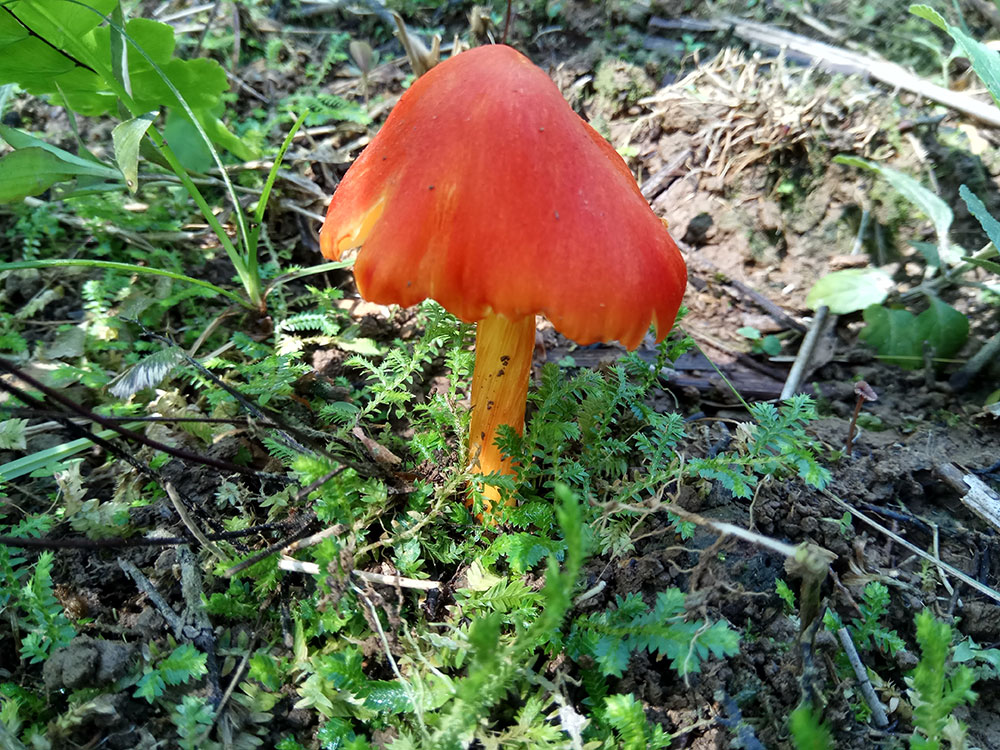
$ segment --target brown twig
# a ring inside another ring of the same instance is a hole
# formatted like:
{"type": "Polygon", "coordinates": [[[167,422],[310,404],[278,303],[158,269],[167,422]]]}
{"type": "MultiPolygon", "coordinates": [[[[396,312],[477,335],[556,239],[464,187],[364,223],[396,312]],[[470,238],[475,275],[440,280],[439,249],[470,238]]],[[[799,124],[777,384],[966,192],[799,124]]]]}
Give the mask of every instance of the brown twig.
{"type": "Polygon", "coordinates": [[[863,696],[872,713],[872,717],[877,727],[884,728],[889,724],[884,708],[878,698],[868,677],[866,668],[861,661],[847,628],[840,628],[837,633],[857,678],[863,696]]]}
{"type": "Polygon", "coordinates": [[[703,258],[689,255],[688,264],[719,279],[738,295],[748,299],[758,306],[780,325],[785,328],[803,333],[807,331],[806,326],[791,316],[778,305],[767,297],[742,282],[731,278],[713,263],[703,258]]]}
{"type": "Polygon", "coordinates": [[[228,558],[217,545],[212,542],[191,517],[176,490],[171,482],[165,482],[164,487],[169,498],[183,524],[202,545],[206,549],[221,562],[228,562],[228,558]]]}
{"type": "Polygon", "coordinates": [[[209,13],[208,19],[203,27],[194,51],[191,57],[198,57],[200,54],[209,33],[216,19],[222,0],[215,0],[214,4],[209,13]]]}
{"type": "Polygon", "coordinates": [[[643,196],[647,201],[651,201],[670,186],[675,178],[680,176],[679,172],[692,154],[692,149],[686,148],[681,151],[670,161],[644,181],[640,189],[643,196]]]}
{"type": "MultiPolygon", "coordinates": [[[[118,422],[177,423],[220,424],[231,424],[247,422],[249,418],[243,415],[225,418],[217,417],[179,417],[156,415],[134,415],[130,416],[107,416],[106,419],[118,422]]],[[[13,417],[57,420],[66,416],[65,412],[54,410],[40,410],[0,405],[0,413],[8,414],[13,417]]],[[[74,422],[83,424],[87,421],[83,418],[74,418],[74,422]]],[[[52,427],[52,422],[47,424],[52,427]]]]}
{"type": "Polygon", "coordinates": [[[775,320],[779,324],[785,327],[802,333],[806,332],[806,326],[792,317],[774,302],[737,279],[729,279],[728,283],[742,295],[748,298],[775,320]]]}

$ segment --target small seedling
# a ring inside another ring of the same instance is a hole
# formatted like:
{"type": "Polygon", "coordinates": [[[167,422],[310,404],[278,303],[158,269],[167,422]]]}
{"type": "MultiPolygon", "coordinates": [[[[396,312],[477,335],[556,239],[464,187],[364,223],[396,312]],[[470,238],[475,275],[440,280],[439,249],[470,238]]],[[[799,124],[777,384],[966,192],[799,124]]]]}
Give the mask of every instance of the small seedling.
{"type": "Polygon", "coordinates": [[[911,750],[937,750],[945,737],[960,737],[964,735],[964,727],[954,716],[955,708],[976,701],[977,695],[972,689],[975,679],[974,671],[966,666],[948,665],[951,650],[952,628],[946,623],[937,621],[927,609],[916,616],[916,634],[922,658],[906,681],[909,687],[908,693],[913,705],[914,732],[910,741],[911,750]]]}
{"type": "Polygon", "coordinates": [[[853,444],[859,415],[862,407],[865,401],[877,401],[878,397],[874,390],[864,381],[858,381],[855,385],[854,391],[857,397],[856,404],[849,427],[847,439],[845,447],[845,453],[848,457],[852,454],[853,444]]]}

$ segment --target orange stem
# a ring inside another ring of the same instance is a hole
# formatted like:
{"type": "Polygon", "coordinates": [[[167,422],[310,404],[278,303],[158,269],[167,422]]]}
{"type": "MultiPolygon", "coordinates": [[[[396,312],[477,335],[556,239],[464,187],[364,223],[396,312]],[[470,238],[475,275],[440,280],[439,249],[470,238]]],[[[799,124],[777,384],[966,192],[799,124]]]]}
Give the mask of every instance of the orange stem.
{"type": "MultiPolygon", "coordinates": [[[[535,322],[533,314],[514,321],[499,314],[492,314],[478,322],[476,341],[476,359],[472,385],[472,405],[469,446],[469,457],[474,473],[488,474],[498,471],[504,474],[514,474],[514,469],[509,458],[505,458],[495,444],[498,426],[507,424],[519,434],[523,432],[526,400],[535,341],[535,322]]],[[[485,514],[501,501],[499,490],[491,486],[484,486],[485,514]]]]}

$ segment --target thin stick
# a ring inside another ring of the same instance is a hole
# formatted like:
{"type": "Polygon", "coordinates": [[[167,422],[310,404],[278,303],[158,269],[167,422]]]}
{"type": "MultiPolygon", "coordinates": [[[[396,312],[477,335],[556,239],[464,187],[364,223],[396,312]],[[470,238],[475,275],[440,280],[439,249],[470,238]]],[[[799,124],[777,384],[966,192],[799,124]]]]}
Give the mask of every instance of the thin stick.
{"type": "Polygon", "coordinates": [[[647,201],[651,201],[673,183],[673,179],[681,175],[677,174],[692,154],[692,150],[687,148],[678,153],[674,158],[643,182],[640,191],[647,201]]]}
{"type": "Polygon", "coordinates": [[[686,510],[675,504],[669,503],[663,505],[660,509],[679,516],[682,520],[690,521],[700,526],[708,527],[723,535],[730,535],[735,536],[743,540],[772,550],[786,557],[791,558],[795,556],[798,547],[726,522],[718,521],[704,517],[686,510]]]}
{"type": "Polygon", "coordinates": [[[222,552],[220,548],[211,541],[191,517],[178,494],[172,483],[166,482],[164,486],[166,492],[181,520],[194,537],[214,556],[222,562],[229,562],[229,557],[222,552]]]}
{"type": "MultiPolygon", "coordinates": [[[[932,523],[933,536],[932,537],[932,547],[934,556],[940,558],[940,534],[938,524],[932,523]]],[[[944,571],[939,568],[938,573],[943,586],[950,595],[954,595],[955,592],[944,571]]]]}
{"type": "Polygon", "coordinates": [[[346,526],[342,524],[337,524],[310,536],[297,540],[288,546],[288,550],[293,550],[302,549],[316,545],[325,539],[334,536],[341,536],[348,530],[346,526]]]}
{"type": "Polygon", "coordinates": [[[863,240],[870,218],[870,213],[868,209],[864,209],[862,212],[859,224],[859,229],[850,253],[852,255],[859,255],[863,247],[863,240]]]}
{"type": "Polygon", "coordinates": [[[578,606],[584,602],[600,594],[607,587],[607,582],[601,579],[597,584],[581,594],[574,599],[574,606],[578,606]]]}
{"type": "MultiPolygon", "coordinates": [[[[363,581],[382,585],[426,591],[442,588],[442,584],[437,581],[415,579],[398,576],[388,575],[355,569],[351,571],[352,575],[363,581]]],[[[319,564],[283,556],[279,561],[278,567],[283,570],[311,575],[318,575],[321,571],[319,564]]]]}
{"type": "Polygon", "coordinates": [[[759,292],[740,281],[736,279],[729,279],[728,283],[742,295],[748,298],[764,311],[778,323],[787,328],[801,332],[805,332],[806,328],[803,324],[793,318],[774,302],[759,292]]]}
{"type": "Polygon", "coordinates": [[[351,573],[361,580],[368,582],[389,586],[419,590],[428,591],[442,588],[442,584],[437,581],[406,578],[400,576],[388,575],[355,569],[351,573]]]}
{"type": "Polygon", "coordinates": [[[209,735],[222,717],[224,709],[236,687],[241,679],[251,656],[256,645],[256,636],[246,653],[243,656],[240,663],[237,667],[232,678],[222,696],[218,706],[216,707],[212,722],[201,735],[197,746],[205,746],[209,735]]]}
{"type": "MultiPolygon", "coordinates": [[[[306,530],[315,518],[315,513],[309,513],[303,520],[298,529],[287,538],[276,543],[233,566],[223,573],[223,577],[229,578],[270,556],[286,550],[291,550],[306,546],[312,546],[328,536],[343,534],[348,530],[343,524],[337,524],[311,536],[304,536],[306,530]]],[[[304,500],[314,491],[343,471],[347,467],[342,466],[315,480],[300,490],[292,504],[293,506],[304,500]]]]}
{"type": "Polygon", "coordinates": [[[782,327],[804,333],[807,329],[804,325],[786,312],[777,304],[759,292],[740,281],[732,278],[725,273],[717,266],[706,259],[694,256],[689,258],[689,265],[696,266],[717,278],[721,278],[726,287],[726,291],[735,297],[739,296],[748,299],[764,311],[782,327]]]}
{"type": "Polygon", "coordinates": [[[837,632],[846,653],[859,683],[862,694],[872,713],[872,716],[877,727],[884,728],[888,726],[888,719],[884,709],[876,694],[867,674],[867,670],[862,663],[847,628],[840,628],[837,632]]]}
{"type": "Polygon", "coordinates": [[[201,51],[212,26],[216,19],[222,0],[215,0],[214,4],[211,8],[208,20],[205,24],[203,28],[192,57],[200,56],[201,51]]]}
{"type": "Polygon", "coordinates": [[[846,509],[856,518],[889,537],[909,551],[939,567],[958,579],[997,602],[1000,603],[1000,593],[976,580],[955,567],[933,556],[919,548],[867,516],[839,497],[828,490],[821,490],[822,494],[834,501],[846,509]]]}
{"type": "Polygon", "coordinates": [[[352,589],[365,603],[369,609],[372,623],[380,638],[386,658],[411,704],[416,708],[416,713],[419,723],[423,725],[423,714],[421,703],[414,694],[412,685],[403,676],[392,653],[389,641],[380,621],[375,605],[365,593],[356,586],[352,585],[352,589]]]}
{"type": "Polygon", "coordinates": [[[230,578],[272,555],[277,554],[296,543],[305,532],[314,517],[310,514],[299,530],[295,532],[289,537],[278,542],[262,550],[234,565],[228,569],[222,574],[224,578],[230,578]]]}
{"type": "Polygon", "coordinates": [[[131,561],[119,558],[118,562],[120,567],[135,583],[138,589],[147,596],[167,623],[178,640],[186,640],[184,633],[184,621],[170,606],[151,582],[131,561]]]}
{"type": "Polygon", "coordinates": [[[821,306],[817,310],[812,323],[804,338],[792,367],[788,375],[780,396],[782,400],[789,398],[796,393],[799,389],[807,367],[813,356],[821,332],[824,328],[830,309],[826,306],[821,306]]]}

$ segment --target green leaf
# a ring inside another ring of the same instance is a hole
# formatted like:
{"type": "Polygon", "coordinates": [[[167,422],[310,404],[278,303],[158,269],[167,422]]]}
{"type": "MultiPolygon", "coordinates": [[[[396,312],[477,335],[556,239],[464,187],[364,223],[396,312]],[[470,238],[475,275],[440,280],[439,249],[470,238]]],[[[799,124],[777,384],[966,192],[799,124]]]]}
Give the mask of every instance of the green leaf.
{"type": "Polygon", "coordinates": [[[602,674],[615,677],[620,677],[628,666],[630,655],[629,643],[624,639],[619,637],[606,636],[599,639],[593,649],[593,657],[596,661],[602,674]]]}
{"type": "Polygon", "coordinates": [[[123,30],[117,21],[114,41],[110,25],[100,25],[103,17],[115,10],[119,0],[89,0],[85,3],[68,0],[17,0],[5,4],[24,24],[20,23],[9,13],[0,14],[0,83],[16,83],[33,95],[54,95],[73,111],[89,117],[117,112],[118,98],[114,92],[129,89],[137,112],[161,110],[165,107],[183,109],[171,85],[186,102],[210,139],[245,160],[256,158],[256,152],[227,129],[218,118],[223,108],[222,96],[230,89],[224,70],[216,61],[205,58],[185,60],[174,57],[175,40],[172,26],[145,18],[129,19],[123,30]],[[127,57],[127,74],[121,61],[127,57]]]}
{"type": "Polygon", "coordinates": [[[909,244],[921,254],[928,265],[935,268],[940,268],[942,264],[938,245],[934,243],[919,241],[910,241],[909,244]]]}
{"type": "Polygon", "coordinates": [[[366,338],[338,338],[336,340],[336,344],[339,349],[360,355],[374,357],[380,355],[382,350],[377,342],[372,339],[366,338]]]}
{"type": "Polygon", "coordinates": [[[898,171],[858,157],[843,155],[838,155],[832,160],[836,163],[863,169],[877,173],[884,179],[898,192],[923,212],[933,222],[941,247],[947,248],[947,238],[953,219],[952,209],[939,197],[910,176],[898,171]]]}
{"type": "Polygon", "coordinates": [[[137,683],[137,687],[132,697],[145,698],[149,703],[153,703],[155,699],[164,693],[166,686],[162,676],[157,671],[150,671],[144,675],[137,683]]]}
{"type": "Polygon", "coordinates": [[[813,311],[825,305],[835,314],[845,314],[855,312],[884,301],[893,285],[891,277],[883,271],[873,268],[838,270],[826,275],[815,284],[806,297],[806,303],[813,311]]]}
{"type": "Polygon", "coordinates": [[[911,5],[909,9],[912,14],[929,21],[952,36],[955,41],[969,60],[976,72],[986,85],[996,103],[1000,104],[1000,54],[969,36],[960,28],[950,25],[936,10],[926,5],[911,5]]]}
{"type": "Polygon", "coordinates": [[[171,109],[167,115],[166,122],[163,128],[163,137],[169,143],[171,148],[184,167],[194,172],[203,173],[209,170],[213,165],[213,159],[211,151],[199,132],[195,124],[179,110],[171,109]]]}
{"type": "Polygon", "coordinates": [[[174,649],[172,653],[161,662],[157,667],[166,683],[170,685],[178,685],[189,681],[194,678],[204,675],[207,671],[206,663],[207,659],[206,654],[199,652],[192,644],[183,644],[174,649]]]}
{"type": "Polygon", "coordinates": [[[157,112],[150,112],[120,123],[112,130],[112,137],[115,153],[115,159],[125,178],[126,184],[132,193],[136,192],[138,185],[138,162],[140,145],[143,137],[157,115],[157,112]]]}
{"type": "Polygon", "coordinates": [[[915,369],[923,366],[925,341],[930,347],[930,355],[936,358],[947,359],[952,357],[961,349],[968,337],[968,321],[964,315],[940,300],[932,297],[928,309],[916,316],[906,310],[888,308],[874,304],[863,312],[867,325],[861,332],[860,337],[876,350],[883,361],[908,369],[915,369]]]}
{"type": "Polygon", "coordinates": [[[115,79],[130,96],[133,90],[128,75],[128,52],[127,43],[122,33],[125,25],[125,16],[120,0],[117,1],[111,12],[111,21],[113,25],[110,37],[111,67],[115,79]]]}
{"type": "Polygon", "coordinates": [[[962,257],[963,261],[983,268],[993,273],[1000,274],[1000,263],[995,262],[979,258],[969,257],[962,257]]]}
{"type": "Polygon", "coordinates": [[[954,357],[964,345],[968,337],[969,323],[965,315],[936,297],[931,297],[928,309],[918,315],[916,321],[920,340],[930,343],[933,357],[947,359],[954,357]]]}
{"type": "Polygon", "coordinates": [[[397,714],[412,711],[413,707],[409,694],[399,681],[370,681],[367,686],[364,702],[365,707],[387,714],[397,714]]]}
{"type": "Polygon", "coordinates": [[[971,638],[967,638],[955,646],[952,656],[953,660],[957,663],[963,663],[975,659],[979,659],[985,662],[995,670],[1000,670],[1000,649],[994,648],[984,649],[976,644],[971,638]]]}
{"type": "Polygon", "coordinates": [[[782,350],[781,341],[777,336],[771,335],[766,335],[761,343],[760,347],[763,352],[771,356],[776,356],[780,355],[782,350]]]}
{"type": "Polygon", "coordinates": [[[996,248],[1000,249],[1000,222],[991,215],[979,197],[964,184],[959,187],[959,194],[963,199],[970,213],[977,219],[989,238],[996,248]]]}
{"type": "Polygon", "coordinates": [[[56,183],[80,176],[119,180],[121,175],[116,171],[92,161],[81,158],[7,126],[0,125],[0,133],[15,150],[0,158],[0,203],[17,202],[27,197],[40,194],[56,183]]]}
{"type": "Polygon", "coordinates": [[[914,369],[923,365],[923,355],[921,329],[915,316],[907,310],[892,309],[877,305],[871,305],[864,310],[864,319],[867,325],[860,333],[860,337],[876,350],[883,361],[908,369],[914,369]]]}
{"type": "Polygon", "coordinates": [[[798,706],[789,717],[789,729],[794,741],[797,750],[831,750],[834,746],[830,730],[821,720],[821,713],[813,709],[812,704],[805,703],[798,706]]]}
{"type": "Polygon", "coordinates": [[[41,149],[32,148],[13,151],[0,158],[0,203],[18,202],[29,196],[39,195],[58,182],[71,179],[74,175],[58,158],[41,149]]]}
{"type": "Polygon", "coordinates": [[[0,135],[14,149],[38,148],[50,153],[66,164],[66,168],[73,174],[83,174],[110,179],[118,179],[120,175],[117,171],[91,159],[86,159],[59,148],[29,134],[9,126],[0,124],[0,135]]]}
{"type": "MultiPolygon", "coordinates": [[[[73,456],[91,447],[93,443],[89,438],[81,438],[42,450],[0,465],[0,482],[11,481],[23,476],[46,470],[50,477],[54,472],[65,468],[64,462],[73,456]]],[[[115,431],[109,429],[96,433],[97,437],[107,439],[117,435],[115,431]]],[[[142,422],[131,422],[124,426],[130,429],[139,429],[145,426],[142,422]]]]}
{"type": "Polygon", "coordinates": [[[546,537],[525,532],[503,534],[490,546],[488,557],[494,557],[500,555],[506,556],[515,574],[522,574],[534,566],[549,555],[558,553],[563,549],[561,544],[546,537]]]}
{"type": "Polygon", "coordinates": [[[7,12],[0,13],[0,84],[16,83],[30,93],[37,95],[84,90],[92,99],[97,93],[101,78],[93,70],[94,52],[90,45],[95,29],[102,21],[102,16],[111,11],[118,0],[89,0],[89,4],[43,0],[17,0],[3,4],[7,12]]]}
{"type": "Polygon", "coordinates": [[[286,135],[270,169],[255,211],[255,222],[259,223],[263,221],[265,209],[282,161],[295,136],[308,114],[308,109],[297,117],[286,135]]]}

